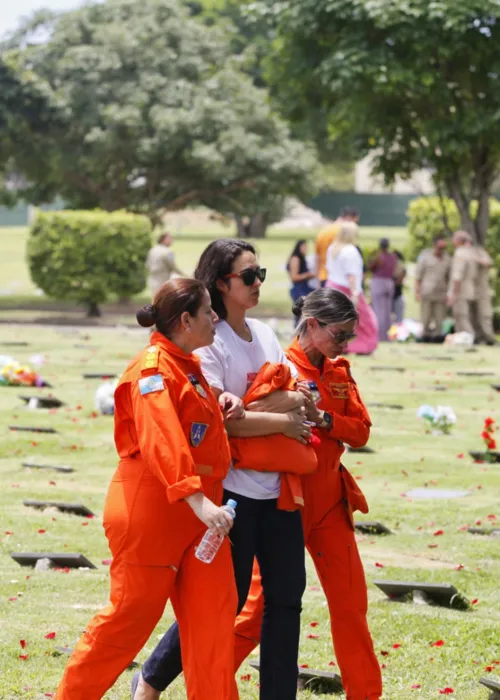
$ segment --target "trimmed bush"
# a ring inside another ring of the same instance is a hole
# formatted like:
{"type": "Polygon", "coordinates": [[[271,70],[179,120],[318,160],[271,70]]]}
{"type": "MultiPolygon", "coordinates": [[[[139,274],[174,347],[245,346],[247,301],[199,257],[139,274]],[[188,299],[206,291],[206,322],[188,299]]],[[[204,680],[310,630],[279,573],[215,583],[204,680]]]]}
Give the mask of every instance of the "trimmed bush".
{"type": "Polygon", "coordinates": [[[88,306],[89,315],[99,315],[98,306],[114,294],[121,298],[139,293],[145,288],[145,260],[151,244],[151,224],[146,217],[119,211],[111,213],[100,211],[60,211],[56,212],[39,212],[31,228],[27,250],[28,262],[32,280],[48,296],[59,300],[69,299],[88,306]]]}
{"type": "MultiPolygon", "coordinates": [[[[453,201],[445,198],[441,204],[439,197],[422,197],[411,201],[407,212],[409,220],[408,227],[410,241],[409,246],[410,259],[415,261],[423,249],[431,247],[433,237],[439,233],[448,233],[457,230],[460,225],[459,214],[453,201]],[[447,231],[443,219],[443,206],[446,213],[449,231],[447,231]]],[[[486,247],[494,262],[494,269],[491,273],[491,280],[494,291],[494,305],[500,305],[500,201],[491,198],[490,203],[490,218],[487,235],[486,247]]]]}

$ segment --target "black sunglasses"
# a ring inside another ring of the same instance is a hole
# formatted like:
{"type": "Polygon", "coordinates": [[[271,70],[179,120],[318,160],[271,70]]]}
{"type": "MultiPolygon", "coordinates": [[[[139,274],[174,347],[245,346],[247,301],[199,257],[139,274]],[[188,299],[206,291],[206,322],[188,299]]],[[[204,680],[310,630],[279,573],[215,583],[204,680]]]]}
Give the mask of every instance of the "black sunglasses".
{"type": "Polygon", "coordinates": [[[238,273],[232,273],[224,277],[224,279],[240,278],[246,286],[252,286],[258,278],[261,283],[265,281],[267,272],[267,268],[262,268],[248,268],[238,273]]]}

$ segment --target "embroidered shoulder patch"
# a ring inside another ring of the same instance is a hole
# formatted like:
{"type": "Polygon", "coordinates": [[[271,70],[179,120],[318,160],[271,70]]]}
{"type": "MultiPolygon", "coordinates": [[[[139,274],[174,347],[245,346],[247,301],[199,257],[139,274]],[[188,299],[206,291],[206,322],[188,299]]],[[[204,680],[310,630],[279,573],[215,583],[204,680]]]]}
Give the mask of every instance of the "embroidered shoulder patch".
{"type": "Polygon", "coordinates": [[[336,399],[348,399],[348,383],[334,383],[330,382],[329,386],[332,397],[336,399]]]}
{"type": "Polygon", "coordinates": [[[138,383],[141,395],[145,395],[153,392],[165,390],[163,377],[161,374],[157,374],[141,378],[138,383]]]}
{"type": "Polygon", "coordinates": [[[205,437],[208,428],[207,424],[193,422],[191,426],[190,437],[191,443],[194,447],[198,447],[201,443],[205,437]]]}

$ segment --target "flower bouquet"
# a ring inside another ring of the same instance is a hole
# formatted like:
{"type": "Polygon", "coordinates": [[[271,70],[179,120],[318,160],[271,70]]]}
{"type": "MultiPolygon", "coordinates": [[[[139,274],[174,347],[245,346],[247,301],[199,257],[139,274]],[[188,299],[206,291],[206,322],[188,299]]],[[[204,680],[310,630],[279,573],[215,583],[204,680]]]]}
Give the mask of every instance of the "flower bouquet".
{"type": "Polygon", "coordinates": [[[448,406],[437,406],[437,408],[429,405],[421,405],[417,412],[417,417],[423,419],[427,425],[426,432],[430,432],[434,435],[446,435],[450,434],[452,428],[456,421],[456,416],[452,408],[448,406]]]}
{"type": "Polygon", "coordinates": [[[9,386],[34,386],[39,387],[47,385],[44,381],[33,368],[27,365],[22,365],[11,357],[7,356],[0,356],[0,385],[9,386]]]}
{"type": "Polygon", "coordinates": [[[491,463],[496,462],[500,462],[500,453],[496,451],[497,444],[494,436],[496,428],[494,419],[488,416],[484,421],[483,429],[481,433],[481,437],[485,444],[486,452],[470,452],[469,454],[473,457],[475,461],[481,462],[485,461],[491,463]]]}

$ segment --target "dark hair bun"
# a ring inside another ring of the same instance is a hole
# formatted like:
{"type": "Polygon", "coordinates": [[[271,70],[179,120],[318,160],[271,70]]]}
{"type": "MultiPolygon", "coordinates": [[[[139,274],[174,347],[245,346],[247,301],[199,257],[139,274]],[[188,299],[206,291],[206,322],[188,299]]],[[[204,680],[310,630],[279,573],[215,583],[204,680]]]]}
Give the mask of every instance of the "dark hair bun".
{"type": "Polygon", "coordinates": [[[305,296],[302,296],[294,303],[292,309],[292,313],[299,319],[302,314],[302,313],[305,301],[305,296]]]}
{"type": "Polygon", "coordinates": [[[157,317],[157,311],[156,307],[151,304],[147,304],[138,310],[136,314],[136,318],[139,324],[143,327],[150,327],[154,325],[156,321],[157,317]]]}

